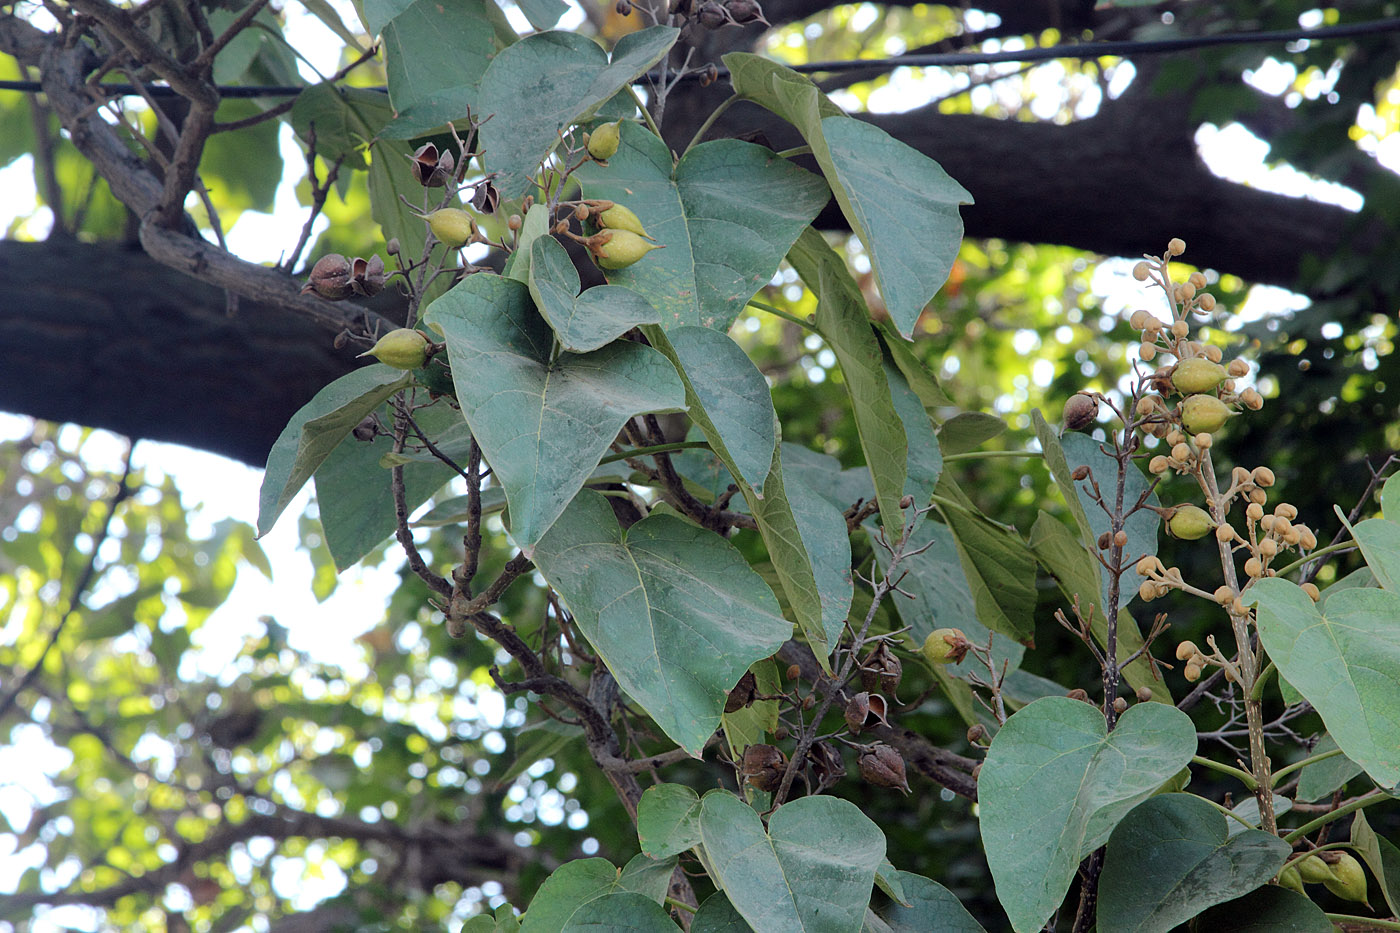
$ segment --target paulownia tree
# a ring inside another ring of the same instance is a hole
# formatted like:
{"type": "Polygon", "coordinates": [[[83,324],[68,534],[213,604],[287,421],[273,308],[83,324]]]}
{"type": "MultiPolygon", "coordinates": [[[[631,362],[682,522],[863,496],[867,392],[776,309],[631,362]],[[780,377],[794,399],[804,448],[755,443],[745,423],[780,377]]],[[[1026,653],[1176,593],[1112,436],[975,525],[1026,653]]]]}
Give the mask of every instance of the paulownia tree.
{"type": "MultiPolygon", "coordinates": [[[[165,686],[183,647],[165,612],[227,590],[231,563],[259,552],[234,525],[200,545],[201,561],[147,554],[131,475],[90,518],[14,534],[26,567],[41,563],[58,537],[91,554],[62,603],[33,611],[34,646],[17,644],[3,705],[131,780],[74,774],[92,794],[35,815],[20,835],[88,867],[61,891],[35,872],[7,905],[92,904],[112,919],[219,928],[285,912],[268,891],[266,839],[296,855],[308,837],[356,883],[313,918],[320,928],[443,919],[461,903],[436,895],[444,883],[511,900],[463,922],[478,930],[977,930],[980,923],[939,880],[909,870],[921,855],[889,844],[893,795],[938,784],[975,824],[1000,908],[1013,929],[1261,929],[1394,928],[1396,921],[1319,908],[1352,902],[1395,913],[1396,849],[1362,815],[1399,783],[1394,516],[1359,521],[1381,472],[1329,547],[1296,502],[1271,500],[1277,477],[1255,452],[1214,449],[1266,403],[1214,335],[1230,322],[1201,272],[1176,273],[1179,238],[1133,269],[1159,305],[1120,322],[1138,346],[1118,379],[1073,395],[1058,430],[1034,412],[1032,457],[1063,496],[1066,522],[1042,511],[1022,530],[1001,521],[947,464],[1003,433],[999,418],[961,410],[910,340],[957,260],[970,193],[955,170],[840,107],[809,77],[748,51],[715,56],[710,34],[778,15],[743,1],[618,10],[648,22],[604,49],[587,36],[551,29],[565,7],[537,0],[520,9],[538,32],[520,39],[494,6],[476,1],[364,5],[364,29],[383,38],[389,97],[340,83],[360,61],[285,106],[221,125],[215,67],[264,11],[118,7],[82,0],[46,31],[11,15],[2,36],[17,61],[39,64],[46,97],[74,144],[132,213],[149,257],[338,332],[334,345],[380,359],[332,379],[291,416],[269,451],[257,525],[265,533],[314,478],[322,542],[337,569],[369,558],[388,537],[406,562],[397,608],[433,632],[378,697],[280,649],[276,627],[247,651],[239,690],[165,686]],[[211,138],[285,115],[306,145],[316,211],[345,174],[364,170],[380,239],[324,253],[301,280],[242,262],[199,235],[191,203],[217,228],[217,205],[198,172],[211,138]],[[371,733],[417,663],[456,699],[506,696],[523,735],[506,782],[573,742],[586,751],[590,812],[614,815],[608,859],[540,849],[489,831],[506,824],[471,812],[493,742],[449,706],[456,735],[398,726],[371,733]],[[780,415],[756,344],[729,335],[750,308],[827,352],[851,430],[829,450],[780,415]],[[122,674],[136,696],[112,710],[74,692],[61,667],[110,634],[96,620],[147,635],[122,674]],[[1083,663],[1068,685],[1022,670],[1045,603],[1083,663]],[[1167,648],[1168,615],[1127,610],[1171,594],[1205,600],[1208,635],[1167,648]],[[83,601],[109,538],[145,571],[90,613],[83,601]],[[105,108],[96,76],[117,69],[150,95],[150,112],[105,108]],[[1367,566],[1324,591],[1312,580],[1347,535],[1367,566]],[[1210,575],[1159,558],[1162,531],[1209,549],[1210,575]],[[359,776],[403,762],[417,785],[392,800],[359,776]],[[823,233],[837,218],[861,244],[861,279],[823,233]],[[348,303],[392,292],[405,299],[389,319],[348,303]],[[145,735],[159,736],[178,772],[138,751],[145,735]],[[757,294],[775,280],[801,285],[796,297],[757,294]],[[409,520],[450,481],[461,491],[409,520]],[[268,721],[280,700],[295,703],[287,722],[268,721]],[[748,112],[749,139],[723,137],[748,112]],[[152,74],[180,101],[149,91],[152,74]]],[[[279,74],[281,46],[253,44],[242,74],[279,74]]],[[[52,444],[28,470],[76,481],[52,444]]],[[[1244,211],[1303,207],[1221,187],[1244,211]]],[[[1161,185],[1146,150],[1132,167],[1141,184],[1161,185]]],[[[1076,8],[1059,23],[1092,25],[1099,13],[1076,8]]]]}

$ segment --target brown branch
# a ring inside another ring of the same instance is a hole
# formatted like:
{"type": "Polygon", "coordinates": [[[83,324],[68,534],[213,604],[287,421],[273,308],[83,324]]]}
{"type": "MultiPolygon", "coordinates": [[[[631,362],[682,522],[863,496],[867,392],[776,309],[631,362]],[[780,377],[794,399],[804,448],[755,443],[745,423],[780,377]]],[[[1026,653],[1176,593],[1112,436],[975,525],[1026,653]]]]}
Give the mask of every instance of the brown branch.
{"type": "Polygon", "coordinates": [[[141,28],[128,12],[102,0],[72,0],[71,7],[99,22],[114,38],[131,51],[135,58],[162,78],[178,93],[193,105],[211,110],[217,107],[219,100],[218,92],[211,84],[199,79],[196,72],[174,59],[141,28]]]}

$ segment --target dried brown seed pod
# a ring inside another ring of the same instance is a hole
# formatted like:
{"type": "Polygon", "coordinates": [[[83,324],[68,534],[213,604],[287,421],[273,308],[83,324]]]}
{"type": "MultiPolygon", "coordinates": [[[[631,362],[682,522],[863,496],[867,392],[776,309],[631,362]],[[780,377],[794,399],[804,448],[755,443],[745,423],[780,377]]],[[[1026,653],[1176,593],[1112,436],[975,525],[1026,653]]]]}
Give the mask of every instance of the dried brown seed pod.
{"type": "Polygon", "coordinates": [[[877,786],[893,787],[901,789],[905,794],[909,793],[904,761],[900,753],[890,746],[882,743],[877,743],[863,750],[858,759],[858,766],[862,776],[866,781],[877,786]]]}
{"type": "Polygon", "coordinates": [[[743,780],[757,789],[770,792],[779,789],[787,764],[787,758],[780,749],[772,745],[756,744],[747,747],[743,753],[740,772],[743,780]]]}

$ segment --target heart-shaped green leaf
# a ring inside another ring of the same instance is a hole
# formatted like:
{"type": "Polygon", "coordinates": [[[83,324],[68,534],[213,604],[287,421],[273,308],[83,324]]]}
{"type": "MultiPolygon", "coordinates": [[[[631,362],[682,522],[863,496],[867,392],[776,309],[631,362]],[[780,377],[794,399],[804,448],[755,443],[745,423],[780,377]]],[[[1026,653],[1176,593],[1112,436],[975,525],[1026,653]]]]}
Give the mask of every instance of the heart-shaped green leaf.
{"type": "Polygon", "coordinates": [[[1348,589],[1330,598],[1322,612],[1301,587],[1275,576],[1258,582],[1250,591],[1258,601],[1257,616],[1260,639],[1281,675],[1315,707],[1340,749],[1385,789],[1400,784],[1400,686],[1400,630],[1394,622],[1400,618],[1400,592],[1367,588],[1348,589]]]}
{"type": "Polygon", "coordinates": [[[700,799],[693,789],[684,785],[665,783],[652,786],[644,792],[638,804],[637,828],[640,845],[644,853],[654,858],[663,858],[681,853],[701,842],[699,823],[700,799]]]}
{"type": "Polygon", "coordinates": [[[339,378],[321,390],[293,416],[270,450],[261,487],[257,525],[259,535],[267,533],[294,496],[358,423],[396,392],[412,384],[412,374],[381,364],[374,364],[353,371],[339,378]]]}
{"type": "Polygon", "coordinates": [[[1166,933],[1213,905],[1235,899],[1266,883],[1286,862],[1292,847],[1276,835],[1249,828],[1231,836],[1226,818],[1205,800],[1190,794],[1165,794],[1145,800],[1122,819],[1108,841],[1099,890],[1099,922],[1102,928],[1127,933],[1166,933]]]}
{"type": "Polygon", "coordinates": [[[694,147],[675,164],[665,143],[636,123],[623,123],[619,149],[606,167],[587,163],[574,174],[588,196],[623,203],[636,214],[649,234],[664,246],[624,269],[607,271],[608,280],[647,295],[661,315],[663,328],[693,323],[725,332],[752,296],[771,279],[788,248],[829,199],[829,192],[821,179],[779,157],[766,148],[735,140],[719,140],[694,147]]]}
{"type": "Polygon", "coordinates": [[[885,303],[901,334],[909,338],[921,311],[947,279],[961,242],[963,228],[958,205],[972,203],[972,196],[934,161],[868,123],[843,115],[808,79],[775,62],[753,54],[736,52],[722,56],[738,94],[767,108],[794,125],[808,142],[847,220],[866,247],[885,303]]]}
{"type": "Polygon", "coordinates": [[[505,199],[514,199],[528,193],[541,163],[559,143],[561,134],[588,116],[653,66],[673,46],[679,30],[655,25],[627,35],[618,41],[611,58],[595,40],[576,33],[553,31],[532,35],[503,50],[490,64],[481,81],[479,116],[489,119],[480,130],[485,168],[497,173],[496,184],[505,199]]]}
{"type": "Polygon", "coordinates": [[[1161,703],[1132,705],[1109,734],[1103,713],[1091,704],[1065,697],[1050,697],[1033,702],[1010,717],[995,736],[982,767],[978,787],[982,839],[999,898],[1017,933],[1037,932],[1063,899],[1081,859],[1104,842],[1125,813],[1147,798],[1189,762],[1197,747],[1194,724],[1183,712],[1161,703]]]}
{"type": "Polygon", "coordinates": [[[767,832],[755,811],[728,791],[711,791],[702,800],[700,823],[704,847],[715,879],[739,913],[755,930],[812,933],[857,933],[861,928],[876,871],[885,855],[885,839],[880,829],[851,802],[826,795],[805,797],[782,806],[770,817],[767,832]]]}
{"type": "Polygon", "coordinates": [[[717,535],[668,515],[652,515],[623,532],[605,498],[585,489],[540,540],[534,554],[535,565],[566,602],[577,623],[627,693],[642,706],[673,740],[696,756],[719,724],[726,694],[752,662],[772,654],[791,635],[792,625],[781,616],[776,598],[733,546],[717,535]]]}
{"type": "Polygon", "coordinates": [[[893,933],[927,933],[932,930],[941,933],[985,933],[984,929],[949,890],[925,877],[910,872],[896,871],[893,876],[906,900],[907,904],[889,903],[875,912],[888,926],[893,933]]]}
{"type": "Polygon", "coordinates": [[[572,261],[563,246],[551,236],[541,236],[533,241],[528,272],[530,291],[540,312],[554,331],[564,349],[574,352],[586,352],[603,347],[637,325],[658,323],[659,318],[656,311],[644,297],[624,287],[609,285],[596,286],[579,294],[580,280],[572,261]]]}
{"type": "Polygon", "coordinates": [[[518,282],[488,273],[470,276],[432,304],[424,320],[445,339],[459,405],[510,505],[510,534],[527,554],[581,487],[628,419],[640,413],[684,409],[684,389],[673,367],[659,352],[635,342],[618,342],[584,355],[564,353],[551,363],[552,332],[534,310],[526,288],[518,282]]]}
{"type": "Polygon", "coordinates": [[[618,892],[595,898],[579,906],[560,930],[560,933],[674,933],[679,929],[661,906],[643,895],[630,892],[618,892]]]}
{"type": "MultiPolygon", "coordinates": [[[[656,897],[657,875],[665,882],[674,866],[674,860],[660,864],[639,855],[621,871],[604,858],[578,859],[565,863],[545,880],[531,901],[520,928],[520,933],[555,933],[562,930],[587,929],[655,931],[661,929],[653,925],[635,925],[637,918],[655,918],[656,913],[648,913],[643,904],[649,905],[652,911],[661,911],[656,897]],[[612,899],[621,894],[622,901],[604,905],[595,902],[612,899]]],[[[674,926],[662,911],[660,915],[673,931],[674,926]]]]}

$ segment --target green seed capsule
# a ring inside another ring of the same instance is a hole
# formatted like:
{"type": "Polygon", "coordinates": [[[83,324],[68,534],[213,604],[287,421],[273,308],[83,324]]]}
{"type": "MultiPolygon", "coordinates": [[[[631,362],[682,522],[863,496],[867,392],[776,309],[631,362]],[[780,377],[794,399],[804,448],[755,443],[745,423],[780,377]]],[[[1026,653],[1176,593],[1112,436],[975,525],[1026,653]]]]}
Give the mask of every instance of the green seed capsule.
{"type": "Polygon", "coordinates": [[[625,268],[635,263],[652,250],[660,248],[657,244],[649,243],[640,236],[630,230],[609,230],[605,241],[591,247],[595,262],[603,269],[614,270],[625,268]]]}
{"type": "Polygon", "coordinates": [[[1203,357],[1196,357],[1179,362],[1172,375],[1172,383],[1182,395],[1190,395],[1213,392],[1228,375],[1224,367],[1203,357]]]}
{"type": "Polygon", "coordinates": [[[620,141],[620,121],[600,125],[590,134],[586,146],[589,155],[596,160],[605,161],[615,155],[619,147],[620,141]]]}
{"type": "Polygon", "coordinates": [[[1214,530],[1216,524],[1205,510],[1193,505],[1178,506],[1167,522],[1168,532],[1174,537],[1185,540],[1198,540],[1214,530]]]}
{"type": "Polygon", "coordinates": [[[1180,412],[1182,425],[1188,433],[1193,435],[1201,433],[1212,434],[1219,430],[1234,413],[1223,401],[1211,395],[1197,394],[1188,397],[1181,403],[1180,412]]]}
{"type": "Polygon", "coordinates": [[[629,231],[643,237],[650,239],[641,222],[635,213],[623,205],[615,203],[612,207],[595,215],[599,226],[606,229],[625,231],[629,231]]]}
{"type": "Polygon", "coordinates": [[[470,241],[475,231],[475,225],[471,216],[467,211],[455,208],[443,208],[423,216],[435,237],[451,248],[458,248],[470,241]]]}
{"type": "Polygon", "coordinates": [[[381,362],[397,369],[410,370],[422,367],[428,359],[429,342],[426,336],[416,330],[408,328],[398,328],[383,335],[376,344],[360,356],[373,356],[381,362]]]}

